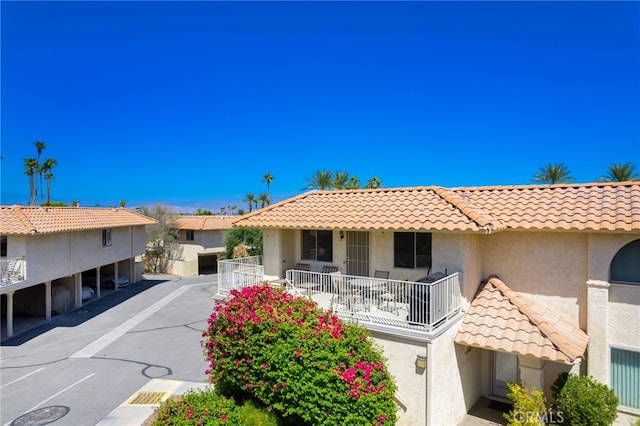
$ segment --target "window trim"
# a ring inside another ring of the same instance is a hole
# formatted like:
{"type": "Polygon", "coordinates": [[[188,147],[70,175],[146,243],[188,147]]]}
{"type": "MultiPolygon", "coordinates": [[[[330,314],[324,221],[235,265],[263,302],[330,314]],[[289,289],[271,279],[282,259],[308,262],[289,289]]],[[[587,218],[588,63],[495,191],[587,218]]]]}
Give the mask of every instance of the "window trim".
{"type": "Polygon", "coordinates": [[[430,232],[402,231],[394,231],[393,236],[393,267],[395,268],[421,270],[431,270],[433,263],[433,249],[432,251],[433,243],[433,234],[430,232]],[[397,265],[396,260],[397,257],[396,252],[396,234],[413,234],[413,266],[401,266],[397,265]],[[418,247],[417,240],[419,234],[424,235],[429,235],[429,261],[427,266],[417,266],[418,262],[418,255],[417,251],[418,247]]]}
{"type": "Polygon", "coordinates": [[[300,259],[304,260],[322,262],[333,262],[333,254],[334,234],[333,230],[315,229],[302,229],[300,235],[301,238],[300,243],[300,259]],[[318,235],[318,232],[329,233],[331,239],[330,244],[328,247],[329,251],[329,255],[327,259],[319,259],[319,252],[318,243],[320,239],[318,235]],[[305,257],[304,246],[305,248],[305,232],[316,232],[315,241],[315,247],[308,250],[316,255],[313,257],[305,257]]]}
{"type": "Polygon", "coordinates": [[[102,247],[111,247],[112,245],[112,229],[110,228],[105,228],[103,229],[102,230],[102,247]]]}

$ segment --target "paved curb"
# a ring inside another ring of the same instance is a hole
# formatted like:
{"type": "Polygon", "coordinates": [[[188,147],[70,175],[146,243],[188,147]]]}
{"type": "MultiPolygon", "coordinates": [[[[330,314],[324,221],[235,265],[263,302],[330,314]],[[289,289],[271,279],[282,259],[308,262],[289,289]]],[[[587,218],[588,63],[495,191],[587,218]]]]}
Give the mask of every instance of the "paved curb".
{"type": "Polygon", "coordinates": [[[192,389],[197,390],[206,388],[210,384],[202,382],[188,382],[172,380],[158,379],[152,379],[143,386],[130,397],[98,423],[97,426],[141,426],[159,405],[159,403],[149,404],[130,404],[142,392],[163,392],[164,394],[161,399],[163,401],[174,395],[181,395],[192,389]]]}

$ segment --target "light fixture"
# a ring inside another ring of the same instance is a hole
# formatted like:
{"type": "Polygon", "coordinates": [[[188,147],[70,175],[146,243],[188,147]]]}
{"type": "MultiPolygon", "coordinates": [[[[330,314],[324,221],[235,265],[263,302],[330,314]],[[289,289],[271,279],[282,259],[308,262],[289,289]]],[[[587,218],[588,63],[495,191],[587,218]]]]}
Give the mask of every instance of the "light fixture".
{"type": "Polygon", "coordinates": [[[344,233],[341,229],[341,231],[339,231],[339,237],[341,241],[344,239],[344,233]]]}
{"type": "Polygon", "coordinates": [[[427,357],[422,355],[417,355],[415,362],[416,367],[418,368],[425,369],[427,366],[427,357]]]}

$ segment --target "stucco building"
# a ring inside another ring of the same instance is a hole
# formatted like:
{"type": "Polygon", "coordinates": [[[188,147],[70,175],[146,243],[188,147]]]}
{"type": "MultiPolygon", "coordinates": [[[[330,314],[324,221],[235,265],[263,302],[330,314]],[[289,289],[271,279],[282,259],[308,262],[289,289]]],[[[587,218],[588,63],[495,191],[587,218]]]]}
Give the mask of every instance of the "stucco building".
{"type": "Polygon", "coordinates": [[[457,424],[481,397],[504,400],[508,380],[543,389],[549,396],[552,383],[563,370],[590,375],[612,387],[621,400],[619,420],[624,423],[640,412],[640,225],[640,182],[562,185],[443,188],[438,186],[365,190],[312,191],[238,218],[234,226],[264,228],[264,275],[286,277],[289,285],[323,303],[329,301],[340,316],[360,321],[383,348],[398,383],[399,424],[457,424]],[[357,299],[341,302],[336,282],[358,284],[357,299]],[[375,271],[389,271],[388,279],[361,278],[373,276],[375,271]],[[328,266],[339,269],[341,277],[321,272],[328,266]],[[423,317],[414,313],[421,297],[423,317]],[[297,270],[302,262],[310,272],[297,270]]]}
{"type": "Polygon", "coordinates": [[[216,273],[218,258],[225,250],[223,239],[223,231],[232,227],[232,222],[237,216],[204,215],[192,216],[182,215],[177,218],[178,226],[178,241],[179,245],[177,259],[170,261],[168,272],[172,274],[183,276],[194,276],[207,273],[216,273]]]}
{"type": "Polygon", "coordinates": [[[50,318],[52,313],[61,313],[69,309],[83,306],[83,274],[90,277],[95,285],[95,292],[91,297],[101,297],[103,277],[126,277],[129,282],[140,281],[142,272],[140,264],[135,257],[144,254],[146,243],[145,225],[156,223],[155,220],[130,210],[117,208],[44,207],[0,206],[1,264],[1,286],[2,320],[7,338],[13,335],[14,306],[30,314],[50,318]]]}

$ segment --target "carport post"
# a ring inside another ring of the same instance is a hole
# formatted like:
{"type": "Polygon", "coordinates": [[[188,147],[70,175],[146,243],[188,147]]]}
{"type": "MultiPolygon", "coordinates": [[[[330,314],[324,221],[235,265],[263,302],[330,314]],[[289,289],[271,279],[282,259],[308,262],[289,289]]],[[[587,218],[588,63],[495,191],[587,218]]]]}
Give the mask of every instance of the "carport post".
{"type": "Polygon", "coordinates": [[[47,281],[44,283],[45,287],[45,315],[47,320],[50,320],[51,318],[52,296],[51,291],[51,281],[47,281]]]}
{"type": "Polygon", "coordinates": [[[114,285],[114,289],[117,290],[119,289],[119,283],[118,285],[119,277],[119,273],[118,262],[115,262],[114,265],[114,278],[115,282],[114,285]]]}
{"type": "Polygon", "coordinates": [[[99,265],[96,269],[96,297],[99,298],[101,297],[101,286],[100,271],[100,267],[99,265]]]}
{"type": "Polygon", "coordinates": [[[74,275],[73,273],[74,281],[74,308],[78,308],[82,307],[82,284],[81,273],[75,273],[74,275]]]}
{"type": "Polygon", "coordinates": [[[13,296],[14,292],[6,292],[7,302],[7,312],[6,310],[7,323],[6,325],[7,337],[12,337],[13,335],[13,296]]]}

